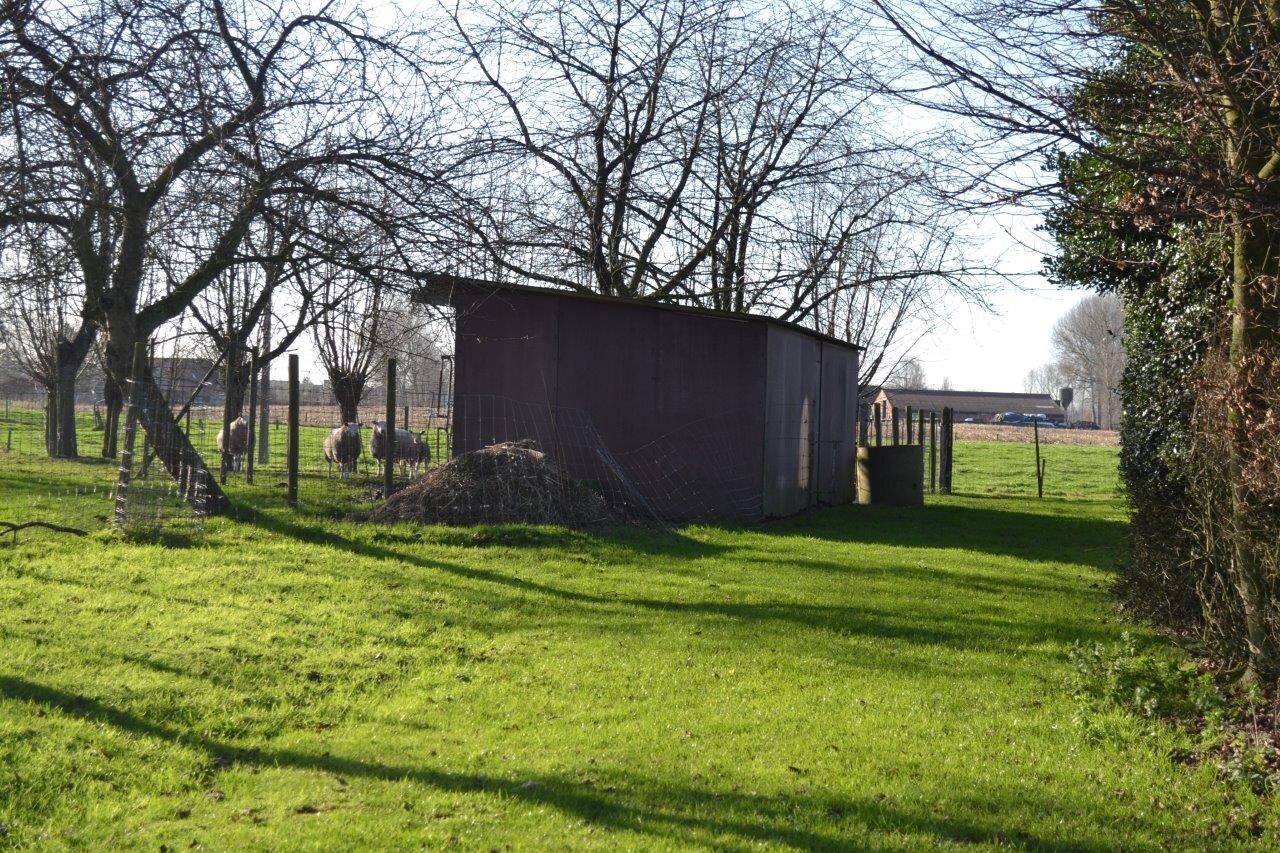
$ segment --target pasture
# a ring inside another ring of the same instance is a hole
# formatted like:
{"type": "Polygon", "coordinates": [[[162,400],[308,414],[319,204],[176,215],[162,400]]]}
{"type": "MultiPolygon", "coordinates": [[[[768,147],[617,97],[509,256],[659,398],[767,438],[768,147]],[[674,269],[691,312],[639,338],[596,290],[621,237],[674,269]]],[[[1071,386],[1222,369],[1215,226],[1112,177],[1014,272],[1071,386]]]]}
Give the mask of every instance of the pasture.
{"type": "MultiPolygon", "coordinates": [[[[0,844],[16,847],[480,847],[667,848],[676,846],[916,849],[922,846],[1113,848],[1277,844],[1275,806],[1206,765],[1187,767],[1171,757],[1191,735],[1084,701],[1066,689],[1073,643],[1115,643],[1129,630],[1143,647],[1167,655],[1161,640],[1117,615],[1108,587],[1125,532],[1126,507],[1118,491],[1114,447],[1052,446],[1046,499],[1037,502],[1025,444],[958,443],[954,496],[931,497],[922,511],[844,506],[758,526],[694,524],[675,531],[377,527],[342,520],[320,499],[288,511],[274,470],[252,487],[232,485],[237,517],[209,520],[200,536],[163,545],[132,542],[103,529],[82,540],[35,531],[0,552],[0,844]]],[[[110,483],[113,466],[0,453],[0,519],[55,513],[63,522],[108,512],[101,495],[51,497],[53,488],[110,483]]]]}

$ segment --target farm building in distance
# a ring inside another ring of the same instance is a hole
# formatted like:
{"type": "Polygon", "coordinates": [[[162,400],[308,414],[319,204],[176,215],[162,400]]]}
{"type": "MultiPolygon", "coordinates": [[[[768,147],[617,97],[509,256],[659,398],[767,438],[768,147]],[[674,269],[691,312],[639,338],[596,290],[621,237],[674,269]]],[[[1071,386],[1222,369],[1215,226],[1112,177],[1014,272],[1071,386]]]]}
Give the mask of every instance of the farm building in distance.
{"type": "Polygon", "coordinates": [[[156,357],[153,362],[152,372],[156,385],[176,411],[194,394],[193,405],[222,404],[225,394],[223,384],[224,372],[214,369],[214,362],[208,358],[185,357],[156,357]]]}
{"type": "Polygon", "coordinates": [[[997,414],[1010,411],[1028,414],[1043,414],[1053,421],[1067,421],[1067,412],[1050,394],[882,388],[873,400],[873,404],[880,404],[884,412],[893,409],[904,411],[909,406],[913,412],[935,412],[940,415],[944,407],[953,408],[956,422],[971,420],[976,423],[991,423],[997,414]]]}
{"type": "Polygon", "coordinates": [[[669,519],[716,516],[756,519],[789,515],[817,505],[848,503],[854,498],[860,347],[775,319],[549,289],[442,277],[423,289],[422,300],[451,305],[456,313],[453,448],[455,456],[500,441],[532,439],[573,476],[596,483],[603,467],[618,473],[658,515],[669,519]]]}

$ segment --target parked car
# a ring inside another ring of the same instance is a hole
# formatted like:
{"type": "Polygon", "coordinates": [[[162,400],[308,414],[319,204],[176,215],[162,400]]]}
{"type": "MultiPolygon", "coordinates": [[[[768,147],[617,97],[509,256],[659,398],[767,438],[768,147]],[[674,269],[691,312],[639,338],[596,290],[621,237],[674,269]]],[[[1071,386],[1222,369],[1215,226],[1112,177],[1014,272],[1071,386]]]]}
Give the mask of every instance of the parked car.
{"type": "Polygon", "coordinates": [[[1020,413],[1012,411],[1008,411],[995,415],[993,422],[998,423],[1014,425],[1020,424],[1024,422],[1024,416],[1020,413]]]}
{"type": "Polygon", "coordinates": [[[1097,430],[1101,429],[1100,425],[1095,422],[1089,421],[1078,421],[1074,423],[1074,428],[1078,429],[1097,430]]]}

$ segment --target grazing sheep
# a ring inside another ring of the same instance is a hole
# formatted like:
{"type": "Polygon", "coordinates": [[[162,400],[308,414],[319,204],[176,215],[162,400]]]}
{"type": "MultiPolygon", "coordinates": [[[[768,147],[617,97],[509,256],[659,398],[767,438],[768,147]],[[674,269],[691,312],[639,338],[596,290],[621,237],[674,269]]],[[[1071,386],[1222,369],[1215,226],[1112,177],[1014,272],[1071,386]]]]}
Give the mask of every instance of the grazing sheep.
{"type": "Polygon", "coordinates": [[[225,453],[231,456],[232,469],[237,472],[241,471],[248,442],[248,423],[243,415],[230,422],[230,441],[225,443],[223,430],[219,429],[216,438],[216,445],[219,453],[225,453]]]}
{"type": "MultiPolygon", "coordinates": [[[[405,429],[396,428],[395,461],[401,464],[402,472],[407,466],[412,476],[416,476],[420,468],[425,468],[431,457],[429,448],[424,439],[424,433],[415,433],[405,429]]],[[[374,422],[370,442],[370,452],[374,459],[380,462],[384,459],[385,421],[374,422]]]]}
{"type": "Polygon", "coordinates": [[[334,429],[327,436],[324,442],[324,453],[329,466],[329,473],[331,477],[333,464],[338,463],[340,474],[344,476],[355,472],[361,451],[361,424],[352,422],[334,429]]]}

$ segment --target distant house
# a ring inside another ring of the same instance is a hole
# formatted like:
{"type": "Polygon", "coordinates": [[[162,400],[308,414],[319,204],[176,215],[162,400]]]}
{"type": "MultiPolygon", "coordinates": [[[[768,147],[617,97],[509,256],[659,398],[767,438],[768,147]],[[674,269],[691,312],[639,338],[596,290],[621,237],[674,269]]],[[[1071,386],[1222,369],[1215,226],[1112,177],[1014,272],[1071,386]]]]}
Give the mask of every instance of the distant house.
{"type": "Polygon", "coordinates": [[[940,390],[928,389],[904,389],[882,388],[873,399],[873,403],[881,404],[883,410],[887,411],[889,406],[903,412],[908,406],[915,412],[941,412],[944,407],[953,408],[956,422],[972,421],[978,423],[991,423],[998,414],[1011,411],[1026,414],[1043,414],[1053,421],[1067,421],[1067,414],[1058,401],[1048,394],[940,390]]]}
{"type": "Polygon", "coordinates": [[[224,394],[222,378],[217,370],[208,375],[214,363],[207,358],[155,357],[153,364],[153,376],[158,386],[172,406],[179,407],[186,403],[195,394],[193,404],[198,405],[214,405],[222,403],[224,394]]]}

